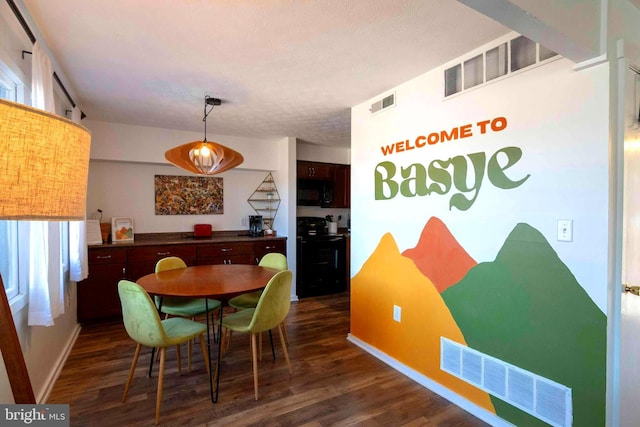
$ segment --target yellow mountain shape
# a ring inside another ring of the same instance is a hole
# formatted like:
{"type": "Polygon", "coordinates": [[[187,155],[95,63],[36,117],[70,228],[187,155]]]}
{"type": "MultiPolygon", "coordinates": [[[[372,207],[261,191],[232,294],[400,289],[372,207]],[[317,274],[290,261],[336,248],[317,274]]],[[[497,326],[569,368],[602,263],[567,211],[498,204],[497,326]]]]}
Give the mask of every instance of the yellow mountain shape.
{"type": "Polygon", "coordinates": [[[419,271],[412,260],[402,256],[393,237],[388,232],[382,238],[378,246],[351,281],[351,334],[411,368],[489,411],[495,413],[489,394],[445,372],[440,369],[440,337],[443,336],[462,344],[467,345],[461,332],[433,283],[419,271]],[[401,307],[401,323],[393,321],[393,305],[401,307]]]}

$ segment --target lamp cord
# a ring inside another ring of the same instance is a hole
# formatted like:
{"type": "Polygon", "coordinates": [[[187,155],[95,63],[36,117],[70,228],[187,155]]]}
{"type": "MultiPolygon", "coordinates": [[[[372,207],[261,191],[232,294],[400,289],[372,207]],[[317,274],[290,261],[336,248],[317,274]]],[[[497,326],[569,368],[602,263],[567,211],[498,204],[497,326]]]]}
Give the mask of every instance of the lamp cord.
{"type": "Polygon", "coordinates": [[[206,143],[207,141],[207,118],[208,116],[212,111],[214,107],[214,104],[211,104],[211,107],[207,113],[207,105],[209,105],[207,101],[210,97],[207,95],[205,95],[204,114],[203,120],[204,124],[204,138],[203,142],[206,143]]]}

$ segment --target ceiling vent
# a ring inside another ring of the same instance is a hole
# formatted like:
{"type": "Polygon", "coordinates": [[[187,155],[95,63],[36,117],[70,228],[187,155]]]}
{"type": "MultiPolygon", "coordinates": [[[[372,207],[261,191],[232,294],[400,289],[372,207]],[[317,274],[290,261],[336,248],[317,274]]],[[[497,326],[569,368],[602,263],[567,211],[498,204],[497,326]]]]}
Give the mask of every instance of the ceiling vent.
{"type": "Polygon", "coordinates": [[[375,102],[371,106],[370,111],[372,115],[373,115],[379,112],[395,106],[395,94],[391,94],[375,102]]]}

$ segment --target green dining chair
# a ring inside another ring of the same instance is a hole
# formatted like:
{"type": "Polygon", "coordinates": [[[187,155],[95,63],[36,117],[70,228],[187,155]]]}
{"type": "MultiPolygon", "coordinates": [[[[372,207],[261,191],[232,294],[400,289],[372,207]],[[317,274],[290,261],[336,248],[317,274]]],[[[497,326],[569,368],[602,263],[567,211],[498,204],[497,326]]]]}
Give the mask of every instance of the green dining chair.
{"type": "MultiPolygon", "coordinates": [[[[283,351],[290,374],[292,374],[291,366],[282,329],[282,323],[288,314],[290,307],[292,276],[292,271],[286,270],[279,272],[270,279],[263,291],[255,308],[241,310],[223,317],[222,324],[225,334],[229,331],[240,333],[249,333],[253,368],[255,400],[258,400],[258,363],[256,338],[262,332],[277,328],[278,330],[283,351]]],[[[225,343],[224,336],[220,343],[225,343]]]]}
{"type": "MultiPolygon", "coordinates": [[[[231,298],[228,303],[229,305],[237,310],[241,310],[251,308],[255,308],[263,291],[261,289],[256,291],[247,293],[231,298]]],[[[280,253],[266,253],[261,259],[258,265],[264,267],[276,269],[281,271],[288,269],[288,262],[286,256],[280,253]]],[[[286,326],[283,320],[283,330],[287,344],[288,342],[288,335],[286,326]]],[[[259,350],[260,348],[260,361],[262,358],[262,342],[260,338],[259,350]]],[[[230,344],[231,334],[229,334],[227,346],[230,344]]]]}
{"type": "Polygon", "coordinates": [[[158,425],[162,399],[164,366],[165,367],[166,347],[176,346],[179,376],[181,374],[180,345],[195,338],[199,338],[207,372],[210,375],[207,353],[203,337],[207,329],[206,325],[181,317],[173,317],[162,320],[153,302],[147,292],[136,283],[125,280],[121,280],[118,285],[118,291],[122,307],[123,323],[128,334],[137,344],[124,392],[122,402],[126,401],[127,396],[142,346],[158,348],[160,352],[160,364],[158,378],[155,419],[155,425],[158,425]]]}
{"type": "MultiPolygon", "coordinates": [[[[155,296],[156,305],[166,317],[173,316],[185,317],[195,321],[196,316],[201,315],[206,313],[205,298],[161,297],[155,296]]],[[[163,258],[156,263],[155,270],[156,273],[163,271],[183,268],[187,267],[186,263],[179,257],[172,256],[163,258]]],[[[214,299],[208,299],[208,309],[213,313],[221,309],[221,302],[214,299]]],[[[191,341],[188,344],[188,369],[191,370],[191,341]]],[[[214,341],[215,339],[215,322],[213,322],[214,341]]]]}

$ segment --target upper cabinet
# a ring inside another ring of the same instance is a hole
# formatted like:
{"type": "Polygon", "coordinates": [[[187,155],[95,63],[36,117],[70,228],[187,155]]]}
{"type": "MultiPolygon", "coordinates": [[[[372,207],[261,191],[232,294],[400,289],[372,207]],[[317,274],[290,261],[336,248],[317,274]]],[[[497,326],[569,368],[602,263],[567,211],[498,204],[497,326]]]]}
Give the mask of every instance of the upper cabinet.
{"type": "Polygon", "coordinates": [[[333,197],[331,207],[336,208],[350,208],[350,165],[346,165],[336,164],[334,167],[334,186],[333,197]]]}
{"type": "Polygon", "coordinates": [[[297,204],[300,206],[319,206],[325,208],[350,208],[350,165],[305,161],[298,160],[297,163],[297,204]]]}
{"type": "Polygon", "coordinates": [[[334,164],[317,162],[303,161],[297,161],[297,178],[300,179],[333,180],[334,164]]]}

